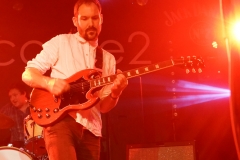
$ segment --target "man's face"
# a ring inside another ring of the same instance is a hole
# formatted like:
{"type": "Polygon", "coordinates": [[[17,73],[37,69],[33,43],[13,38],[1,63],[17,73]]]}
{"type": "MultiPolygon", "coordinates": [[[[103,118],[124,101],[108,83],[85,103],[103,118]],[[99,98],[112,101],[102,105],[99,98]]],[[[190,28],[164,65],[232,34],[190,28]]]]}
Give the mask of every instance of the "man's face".
{"type": "Polygon", "coordinates": [[[89,3],[91,4],[83,4],[79,7],[78,12],[78,14],[73,17],[73,22],[75,26],[76,26],[81,37],[88,41],[92,41],[97,39],[99,34],[100,34],[102,25],[102,16],[98,8],[94,3],[89,3]]]}
{"type": "Polygon", "coordinates": [[[14,106],[19,109],[25,104],[27,99],[26,98],[26,93],[22,94],[21,93],[18,89],[11,89],[9,92],[9,98],[13,106],[14,106]]]}

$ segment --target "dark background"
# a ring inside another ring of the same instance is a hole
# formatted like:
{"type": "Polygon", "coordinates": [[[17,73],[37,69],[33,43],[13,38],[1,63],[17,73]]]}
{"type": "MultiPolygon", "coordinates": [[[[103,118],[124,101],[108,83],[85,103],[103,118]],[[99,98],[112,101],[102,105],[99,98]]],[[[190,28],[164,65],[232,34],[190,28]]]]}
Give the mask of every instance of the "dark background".
{"type": "MultiPolygon", "coordinates": [[[[228,90],[228,62],[222,30],[219,6],[219,1],[215,0],[185,0],[181,1],[173,0],[101,0],[103,11],[103,29],[99,39],[99,44],[105,49],[113,53],[118,62],[117,67],[123,71],[183,56],[201,56],[206,64],[202,73],[191,73],[187,74],[183,68],[175,67],[169,68],[129,80],[129,85],[123,93],[117,107],[107,114],[103,115],[102,159],[121,160],[126,159],[126,144],[162,144],[166,142],[176,142],[195,141],[197,160],[236,160],[237,156],[232,135],[230,119],[228,94],[224,96],[219,96],[223,91],[218,89],[228,90]],[[211,46],[214,41],[218,44],[218,49],[211,46]],[[189,84],[192,88],[187,88],[189,84]]],[[[0,105],[8,104],[7,87],[20,79],[27,60],[32,59],[41,49],[41,44],[58,34],[67,33],[73,28],[71,19],[73,15],[73,7],[75,0],[33,0],[0,0],[0,70],[1,74],[0,83],[0,105]]],[[[224,17],[228,19],[232,5],[229,1],[223,1],[224,17]]]]}

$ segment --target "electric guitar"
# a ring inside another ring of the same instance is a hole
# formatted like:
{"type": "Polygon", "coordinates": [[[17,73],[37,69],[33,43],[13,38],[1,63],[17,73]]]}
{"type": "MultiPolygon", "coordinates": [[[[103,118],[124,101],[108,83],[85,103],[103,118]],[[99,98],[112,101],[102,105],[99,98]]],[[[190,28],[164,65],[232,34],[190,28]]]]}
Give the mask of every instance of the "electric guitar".
{"type": "MultiPolygon", "coordinates": [[[[46,126],[55,122],[62,117],[72,111],[88,109],[92,107],[100,101],[99,97],[93,93],[99,90],[104,86],[113,83],[117,75],[112,75],[105,77],[101,77],[101,73],[99,71],[92,69],[87,69],[78,72],[65,80],[70,84],[70,90],[59,97],[55,97],[50,93],[47,90],[36,88],[32,90],[30,102],[31,103],[30,112],[33,119],[38,125],[42,126],[46,126]]],[[[191,69],[193,72],[197,72],[196,69],[200,72],[204,65],[202,58],[194,56],[190,57],[188,56],[187,58],[173,59],[154,64],[123,72],[121,74],[125,75],[127,79],[135,77],[174,66],[180,66],[186,69],[187,74],[191,69]]]]}

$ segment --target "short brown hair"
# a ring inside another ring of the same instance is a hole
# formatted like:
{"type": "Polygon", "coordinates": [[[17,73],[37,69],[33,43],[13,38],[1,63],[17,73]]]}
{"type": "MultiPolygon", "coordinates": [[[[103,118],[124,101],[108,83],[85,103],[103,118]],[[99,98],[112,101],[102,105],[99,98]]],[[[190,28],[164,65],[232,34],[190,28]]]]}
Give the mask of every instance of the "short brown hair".
{"type": "Polygon", "coordinates": [[[29,92],[28,88],[29,90],[29,88],[26,84],[21,81],[20,82],[12,83],[8,88],[8,92],[10,92],[10,90],[15,89],[16,89],[22,94],[26,93],[26,98],[29,99],[30,97],[29,92]]]}
{"type": "Polygon", "coordinates": [[[96,4],[98,8],[100,13],[101,13],[101,9],[102,10],[100,2],[97,0],[79,0],[75,3],[74,8],[74,16],[77,15],[78,10],[81,5],[84,4],[88,4],[92,3],[96,4]]]}

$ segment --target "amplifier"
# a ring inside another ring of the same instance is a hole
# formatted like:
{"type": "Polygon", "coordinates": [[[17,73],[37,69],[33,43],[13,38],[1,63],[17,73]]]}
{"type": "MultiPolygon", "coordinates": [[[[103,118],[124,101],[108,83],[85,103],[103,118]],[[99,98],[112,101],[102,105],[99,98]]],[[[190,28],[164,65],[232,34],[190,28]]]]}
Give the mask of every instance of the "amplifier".
{"type": "Polygon", "coordinates": [[[162,144],[132,144],[127,145],[127,160],[196,160],[195,151],[195,145],[194,141],[190,141],[192,142],[170,142],[162,144]]]}

